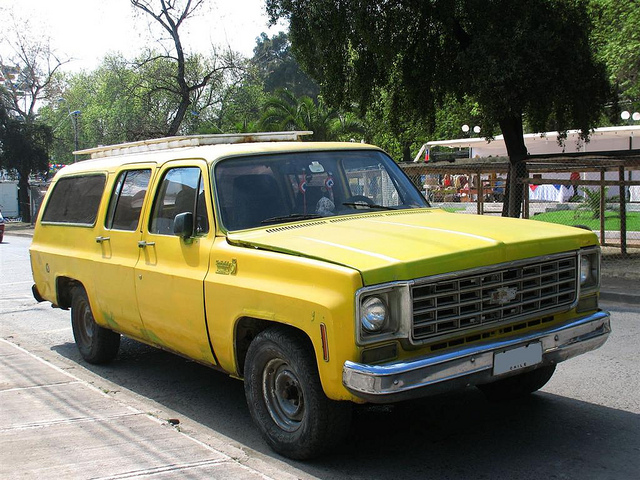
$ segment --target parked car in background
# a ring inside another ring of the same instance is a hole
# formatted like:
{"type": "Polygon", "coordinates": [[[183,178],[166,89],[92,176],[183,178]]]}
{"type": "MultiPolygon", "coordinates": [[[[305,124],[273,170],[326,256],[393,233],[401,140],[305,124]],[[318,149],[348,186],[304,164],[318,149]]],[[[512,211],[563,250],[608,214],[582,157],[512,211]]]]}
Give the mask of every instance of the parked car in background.
{"type": "Polygon", "coordinates": [[[0,212],[0,243],[4,242],[3,241],[4,232],[5,228],[5,220],[2,214],[1,209],[0,212]]]}
{"type": "Polygon", "coordinates": [[[294,141],[298,132],[217,136],[174,137],[87,150],[94,158],[65,167],[54,178],[39,214],[30,251],[36,298],[71,311],[72,330],[81,356],[90,363],[105,363],[117,357],[121,334],[181,355],[243,380],[250,413],[266,442],[276,451],[291,458],[308,459],[337,444],[348,430],[352,403],[388,403],[476,385],[492,399],[517,398],[538,390],[550,379],[558,363],[601,346],[610,334],[609,315],[598,307],[600,257],[597,236],[583,229],[520,219],[459,215],[432,208],[393,160],[376,146],[353,143],[318,143],[294,141]]]}

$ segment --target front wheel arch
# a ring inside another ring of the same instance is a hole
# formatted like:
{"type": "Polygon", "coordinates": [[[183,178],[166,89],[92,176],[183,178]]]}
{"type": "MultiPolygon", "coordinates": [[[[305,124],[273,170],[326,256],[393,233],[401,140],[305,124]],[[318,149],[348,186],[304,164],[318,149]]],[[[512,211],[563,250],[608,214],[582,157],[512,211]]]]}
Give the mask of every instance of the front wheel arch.
{"type": "Polygon", "coordinates": [[[244,371],[245,392],[250,413],[263,438],[277,452],[292,459],[308,459],[319,455],[342,440],[348,431],[351,415],[351,403],[330,400],[325,394],[320,381],[317,362],[312,343],[303,331],[279,325],[261,331],[252,342],[247,353],[244,371]]]}

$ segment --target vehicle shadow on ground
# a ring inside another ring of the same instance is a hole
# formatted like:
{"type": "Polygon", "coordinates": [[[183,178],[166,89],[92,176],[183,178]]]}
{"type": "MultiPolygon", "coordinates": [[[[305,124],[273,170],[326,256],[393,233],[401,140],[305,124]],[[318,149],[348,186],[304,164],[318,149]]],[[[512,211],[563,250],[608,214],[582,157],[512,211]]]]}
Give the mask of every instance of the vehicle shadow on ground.
{"type": "Polygon", "coordinates": [[[346,441],[320,459],[305,463],[288,460],[273,453],[264,443],[253,425],[246,405],[242,383],[203,366],[124,338],[120,353],[114,362],[106,366],[92,366],[81,360],[74,344],[67,343],[53,347],[56,352],[109,381],[135,392],[264,454],[278,458],[310,474],[323,479],[394,479],[406,477],[443,479],[588,478],[634,479],[640,469],[640,415],[584,402],[542,391],[519,402],[491,403],[476,389],[392,405],[355,407],[352,427],[346,441]]]}

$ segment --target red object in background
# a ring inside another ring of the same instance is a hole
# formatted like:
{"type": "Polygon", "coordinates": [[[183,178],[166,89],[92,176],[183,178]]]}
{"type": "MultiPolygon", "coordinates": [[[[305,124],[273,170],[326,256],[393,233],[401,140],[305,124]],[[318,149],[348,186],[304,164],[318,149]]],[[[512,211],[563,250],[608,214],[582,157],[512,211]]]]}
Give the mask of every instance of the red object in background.
{"type": "Polygon", "coordinates": [[[427,148],[425,152],[425,157],[424,159],[425,163],[429,161],[429,151],[427,148]]]}

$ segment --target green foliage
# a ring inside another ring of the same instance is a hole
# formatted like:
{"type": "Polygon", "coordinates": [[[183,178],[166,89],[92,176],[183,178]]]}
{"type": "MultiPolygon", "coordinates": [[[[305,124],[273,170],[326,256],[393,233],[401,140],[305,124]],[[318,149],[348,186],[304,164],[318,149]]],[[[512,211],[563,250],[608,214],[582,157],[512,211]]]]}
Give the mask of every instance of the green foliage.
{"type": "MultiPolygon", "coordinates": [[[[593,38],[597,46],[598,58],[606,64],[611,83],[616,86],[621,101],[627,103],[631,100],[634,110],[640,108],[640,2],[633,0],[622,1],[618,0],[591,0],[591,15],[594,20],[596,27],[593,32],[593,38]]],[[[615,110],[615,123],[619,122],[619,112],[615,110]]]]}
{"type": "Polygon", "coordinates": [[[48,151],[51,143],[52,135],[51,128],[39,121],[27,118],[26,120],[11,113],[4,105],[0,103],[0,168],[18,172],[20,213],[24,222],[31,222],[31,213],[28,192],[30,175],[37,172],[46,173],[48,169],[48,151]]]}
{"type": "Polygon", "coordinates": [[[266,131],[301,130],[314,131],[310,139],[316,141],[328,141],[342,139],[346,136],[353,134],[361,134],[363,130],[362,124],[351,114],[342,115],[336,110],[328,107],[321,96],[316,100],[306,96],[297,97],[290,90],[279,90],[276,95],[268,98],[264,104],[264,112],[260,121],[261,128],[266,131]]]}
{"type": "Polygon", "coordinates": [[[264,89],[267,93],[274,94],[281,89],[290,90],[296,97],[307,96],[315,99],[320,91],[318,85],[305,73],[301,69],[291,50],[291,46],[286,32],[280,32],[270,38],[264,33],[258,38],[251,63],[257,70],[264,85],[264,89]]]}
{"type": "Polygon", "coordinates": [[[243,133],[250,133],[259,131],[258,123],[262,113],[262,106],[267,97],[260,79],[255,67],[248,65],[239,81],[226,86],[221,92],[220,101],[207,117],[198,130],[199,133],[226,133],[230,132],[243,133]]]}
{"type": "MultiPolygon", "coordinates": [[[[68,112],[79,110],[78,123],[79,148],[86,148],[98,145],[106,145],[162,136],[167,131],[167,122],[175,106],[175,101],[170,93],[165,90],[157,89],[152,78],[161,75],[158,63],[140,69],[120,56],[110,56],[105,58],[102,64],[94,71],[77,73],[66,79],[66,88],[59,99],[42,108],[41,113],[48,123],[54,127],[55,139],[53,157],[55,163],[69,164],[74,161],[73,154],[75,133],[73,120],[68,112]]],[[[166,63],[165,70],[169,70],[172,66],[166,63]]]]}
{"type": "Polygon", "coordinates": [[[274,19],[285,17],[290,20],[293,47],[303,65],[321,85],[328,100],[333,104],[345,105],[354,100],[365,109],[374,102],[379,88],[383,87],[391,94],[392,116],[409,109],[418,116],[432,119],[448,94],[459,98],[466,94],[480,105],[487,134],[492,132],[505,117],[520,118],[524,112],[535,130],[544,131],[550,119],[561,130],[577,127],[588,133],[606,100],[607,87],[602,66],[594,60],[589,41],[590,24],[585,0],[521,0],[493,0],[421,2],[380,2],[375,0],[350,2],[324,0],[310,3],[304,0],[267,0],[268,10],[274,19]]]}
{"type": "MultiPolygon", "coordinates": [[[[603,194],[606,200],[607,198],[608,187],[604,187],[603,189],[597,189],[593,190],[588,188],[581,188],[580,190],[585,194],[583,202],[579,204],[579,205],[575,212],[577,217],[583,211],[589,212],[593,219],[601,219],[601,201],[603,194]]],[[[611,207],[607,207],[605,203],[605,210],[616,211],[618,209],[611,207]]],[[[618,197],[608,198],[609,202],[619,201],[618,197]]]]}
{"type": "MultiPolygon", "coordinates": [[[[60,94],[61,102],[54,100],[40,110],[45,121],[54,128],[55,138],[53,156],[54,162],[66,164],[74,161],[73,155],[75,131],[73,122],[69,115],[70,111],[79,110],[78,124],[79,148],[85,148],[165,136],[175,117],[179,103],[176,92],[171,87],[176,64],[158,55],[153,62],[146,61],[147,54],[132,62],[119,55],[113,55],[105,58],[100,66],[94,71],[77,73],[63,79],[64,89],[60,94]]],[[[201,89],[192,91],[190,103],[178,133],[185,134],[200,132],[213,126],[213,119],[217,118],[223,102],[225,92],[229,92],[231,82],[225,75],[229,71],[221,72],[219,76],[212,76],[201,89]]],[[[188,58],[186,74],[188,79],[198,77],[210,69],[214,60],[195,55],[188,58]]],[[[238,119],[226,119],[227,125],[233,125],[238,119]]]]}
{"type": "Polygon", "coordinates": [[[38,121],[28,122],[10,114],[4,106],[0,104],[0,168],[17,171],[22,175],[26,173],[27,178],[33,172],[47,173],[48,168],[48,151],[52,138],[51,128],[38,121]]]}
{"type": "MultiPolygon", "coordinates": [[[[571,226],[576,225],[584,225],[594,231],[600,231],[600,219],[593,218],[591,212],[581,211],[577,213],[567,211],[541,213],[534,216],[532,220],[547,222],[571,226]]],[[[612,231],[620,231],[620,216],[617,212],[607,211],[605,214],[605,230],[612,231]]],[[[636,212],[627,212],[627,231],[640,231],[640,213],[636,212]]]]}

